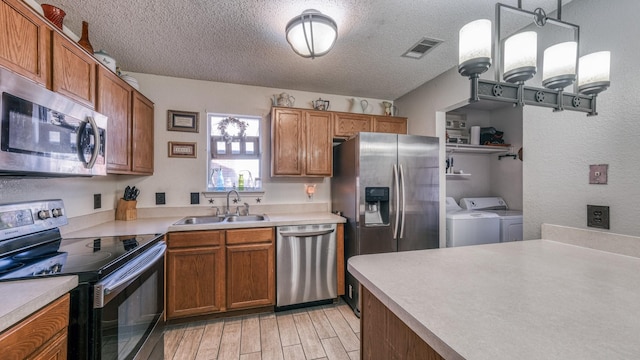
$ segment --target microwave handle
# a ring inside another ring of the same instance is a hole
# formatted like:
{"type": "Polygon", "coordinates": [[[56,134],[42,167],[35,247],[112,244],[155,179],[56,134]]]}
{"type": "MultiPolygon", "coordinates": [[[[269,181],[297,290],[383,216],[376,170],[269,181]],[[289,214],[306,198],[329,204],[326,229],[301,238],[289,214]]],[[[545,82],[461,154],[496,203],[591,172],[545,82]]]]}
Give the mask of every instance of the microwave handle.
{"type": "Polygon", "coordinates": [[[91,126],[94,132],[95,145],[94,147],[92,156],[89,161],[85,163],[85,168],[90,169],[92,169],[96,162],[99,155],[100,145],[100,132],[94,119],[90,116],[88,116],[87,119],[91,126]]]}

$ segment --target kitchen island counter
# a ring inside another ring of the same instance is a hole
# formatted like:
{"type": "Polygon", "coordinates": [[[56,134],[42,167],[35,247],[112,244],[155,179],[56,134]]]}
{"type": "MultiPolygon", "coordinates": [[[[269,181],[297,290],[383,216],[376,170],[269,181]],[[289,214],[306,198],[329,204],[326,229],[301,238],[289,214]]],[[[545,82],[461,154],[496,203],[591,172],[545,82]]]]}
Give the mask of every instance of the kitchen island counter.
{"type": "Polygon", "coordinates": [[[33,313],[75,288],[78,284],[78,280],[77,276],[56,276],[37,279],[9,281],[0,282],[0,319],[0,333],[13,325],[26,318],[33,313]]]}
{"type": "MultiPolygon", "coordinates": [[[[446,359],[623,359],[640,358],[640,320],[640,259],[546,240],[533,240],[508,243],[358,256],[348,260],[348,269],[372,295],[431,348],[446,359]]],[[[367,320],[366,307],[363,300],[363,327],[367,320]]],[[[364,326],[362,337],[366,348],[367,330],[364,326]]]]}

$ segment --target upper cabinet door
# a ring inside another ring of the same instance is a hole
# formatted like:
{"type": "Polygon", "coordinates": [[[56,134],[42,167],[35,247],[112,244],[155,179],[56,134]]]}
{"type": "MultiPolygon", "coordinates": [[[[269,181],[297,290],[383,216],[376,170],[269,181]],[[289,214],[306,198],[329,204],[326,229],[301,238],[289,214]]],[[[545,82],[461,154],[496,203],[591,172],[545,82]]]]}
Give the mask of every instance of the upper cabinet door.
{"type": "Polygon", "coordinates": [[[107,147],[108,151],[107,164],[109,173],[127,173],[131,171],[131,164],[132,160],[131,151],[131,136],[132,128],[131,124],[132,92],[131,87],[127,84],[114,73],[102,67],[98,67],[98,80],[97,111],[102,114],[108,117],[108,134],[107,139],[108,143],[107,147]]]}
{"type": "Polygon", "coordinates": [[[303,162],[300,160],[304,158],[303,119],[303,115],[301,110],[294,110],[278,108],[274,108],[272,114],[272,123],[271,127],[272,133],[272,165],[271,167],[273,176],[300,176],[304,174],[303,162]]]}
{"type": "Polygon", "coordinates": [[[372,131],[372,119],[371,115],[343,113],[336,113],[334,119],[334,136],[341,138],[348,138],[355,135],[360,132],[368,132],[372,131]]]}
{"type": "Polygon", "coordinates": [[[1,0],[0,5],[0,65],[45,86],[48,86],[49,63],[50,55],[48,51],[51,31],[46,23],[33,13],[20,0],[1,0]]]}
{"type": "Polygon", "coordinates": [[[374,119],[374,132],[390,133],[403,134],[407,134],[407,119],[405,118],[384,116],[375,116],[374,119]]]}
{"type": "Polygon", "coordinates": [[[154,170],[154,104],[149,100],[137,91],[133,91],[132,138],[132,155],[133,161],[132,168],[132,172],[138,174],[152,175],[154,170]]]}
{"type": "Polygon", "coordinates": [[[305,162],[306,174],[313,176],[332,176],[332,161],[333,157],[332,150],[332,113],[324,111],[308,111],[305,115],[306,153],[305,162]]]}
{"type": "Polygon", "coordinates": [[[85,51],[56,32],[53,33],[53,61],[52,84],[52,90],[68,97],[91,108],[95,108],[96,78],[96,68],[97,64],[95,59],[85,51]]]}

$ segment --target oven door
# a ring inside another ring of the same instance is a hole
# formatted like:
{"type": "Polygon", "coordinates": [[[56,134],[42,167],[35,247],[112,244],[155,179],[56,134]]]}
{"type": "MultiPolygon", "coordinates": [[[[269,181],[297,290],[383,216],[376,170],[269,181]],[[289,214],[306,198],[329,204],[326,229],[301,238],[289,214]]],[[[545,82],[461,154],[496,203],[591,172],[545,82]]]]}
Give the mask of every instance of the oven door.
{"type": "Polygon", "coordinates": [[[94,359],[108,360],[115,359],[133,359],[146,342],[157,323],[162,321],[164,309],[164,254],[166,247],[165,242],[161,241],[106,278],[94,285],[94,325],[92,331],[91,341],[94,359]]]}

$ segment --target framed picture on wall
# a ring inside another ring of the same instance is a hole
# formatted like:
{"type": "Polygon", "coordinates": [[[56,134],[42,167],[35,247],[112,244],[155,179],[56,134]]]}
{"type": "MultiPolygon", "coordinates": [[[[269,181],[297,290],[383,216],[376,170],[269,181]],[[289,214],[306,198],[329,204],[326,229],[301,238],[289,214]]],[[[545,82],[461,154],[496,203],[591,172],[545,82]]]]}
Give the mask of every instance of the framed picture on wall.
{"type": "Polygon", "coordinates": [[[196,142],[172,142],[168,142],[169,152],[168,157],[189,158],[197,158],[196,147],[196,142]]]}
{"type": "Polygon", "coordinates": [[[199,116],[199,112],[190,112],[184,111],[168,110],[168,117],[167,130],[172,131],[193,132],[198,133],[199,116]]]}

